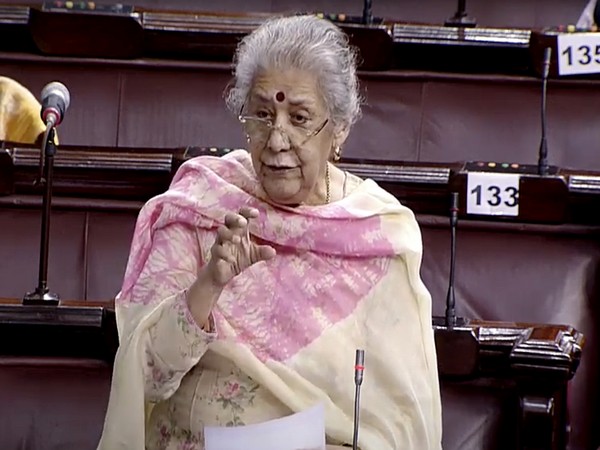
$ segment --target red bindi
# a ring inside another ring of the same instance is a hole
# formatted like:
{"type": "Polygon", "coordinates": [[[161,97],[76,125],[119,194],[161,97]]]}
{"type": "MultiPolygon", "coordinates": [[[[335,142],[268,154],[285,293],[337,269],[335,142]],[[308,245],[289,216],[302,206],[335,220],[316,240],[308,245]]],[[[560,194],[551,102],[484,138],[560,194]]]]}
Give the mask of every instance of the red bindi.
{"type": "Polygon", "coordinates": [[[279,91],[280,92],[277,92],[275,97],[278,102],[283,102],[285,99],[285,94],[283,92],[279,91]]]}

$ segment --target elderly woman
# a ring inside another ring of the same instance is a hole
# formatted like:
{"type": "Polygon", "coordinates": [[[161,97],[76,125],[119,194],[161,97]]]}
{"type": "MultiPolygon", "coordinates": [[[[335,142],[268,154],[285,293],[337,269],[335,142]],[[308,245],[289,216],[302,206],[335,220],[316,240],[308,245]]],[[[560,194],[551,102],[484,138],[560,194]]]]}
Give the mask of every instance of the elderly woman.
{"type": "Polygon", "coordinates": [[[360,110],[355,58],[344,33],[329,22],[309,15],[269,20],[242,41],[236,54],[235,81],[228,93],[227,104],[239,117],[248,139],[248,151],[234,151],[223,157],[197,157],[182,165],[167,192],[150,200],[140,212],[122,289],[116,300],[120,345],[115,364],[112,389],[100,450],[204,449],[203,426],[236,426],[270,421],[321,404],[325,408],[327,444],[352,444],[355,348],[365,349],[366,365],[358,446],[363,450],[435,450],[441,448],[441,410],[435,350],[431,324],[431,299],[419,276],[422,247],[419,229],[412,212],[370,180],[362,180],[333,165],[360,110]]]}

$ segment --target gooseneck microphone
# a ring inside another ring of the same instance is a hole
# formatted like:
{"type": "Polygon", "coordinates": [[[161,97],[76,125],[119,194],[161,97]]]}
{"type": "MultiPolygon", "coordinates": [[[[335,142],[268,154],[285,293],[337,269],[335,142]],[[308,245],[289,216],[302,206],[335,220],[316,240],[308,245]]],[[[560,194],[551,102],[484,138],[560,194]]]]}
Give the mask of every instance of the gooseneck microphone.
{"type": "Polygon", "coordinates": [[[363,9],[362,21],[364,25],[371,25],[373,22],[372,4],[372,0],[364,0],[363,9]]]}
{"type": "Polygon", "coordinates": [[[541,110],[541,139],[539,151],[538,168],[538,174],[543,176],[548,174],[549,168],[547,158],[548,150],[547,146],[546,125],[546,110],[547,84],[551,62],[552,48],[547,46],[544,53],[544,57],[542,65],[542,87],[541,110]]]}
{"type": "Polygon", "coordinates": [[[458,0],[457,10],[453,16],[445,21],[445,26],[460,27],[475,27],[476,23],[475,19],[468,16],[466,9],[466,0],[458,0]]]}
{"type": "Polygon", "coordinates": [[[455,294],[454,287],[455,271],[456,237],[456,230],[458,219],[458,206],[459,194],[456,192],[451,192],[450,222],[451,234],[450,264],[449,283],[446,300],[446,309],[445,313],[446,325],[451,330],[457,323],[455,308],[455,294]]]}
{"type": "Polygon", "coordinates": [[[42,202],[41,235],[40,244],[39,264],[38,285],[34,291],[26,293],[23,299],[23,305],[46,305],[53,306],[59,304],[59,296],[49,291],[47,283],[51,205],[54,157],[56,152],[55,137],[55,127],[62,122],[64,115],[70,104],[70,94],[66,87],[60,82],[51,82],[42,89],[41,96],[41,117],[46,126],[40,149],[40,175],[37,184],[44,186],[42,202]]]}
{"type": "Polygon", "coordinates": [[[67,110],[70,104],[70,95],[68,90],[62,83],[54,81],[48,84],[44,87],[41,93],[41,101],[42,105],[41,114],[41,118],[48,127],[58,126],[62,121],[67,110]]]}
{"type": "Polygon", "coordinates": [[[358,448],[359,417],[360,411],[360,389],[363,381],[364,369],[364,350],[358,349],[356,351],[354,375],[355,387],[354,410],[354,421],[353,442],[352,449],[357,450],[358,448]]]}

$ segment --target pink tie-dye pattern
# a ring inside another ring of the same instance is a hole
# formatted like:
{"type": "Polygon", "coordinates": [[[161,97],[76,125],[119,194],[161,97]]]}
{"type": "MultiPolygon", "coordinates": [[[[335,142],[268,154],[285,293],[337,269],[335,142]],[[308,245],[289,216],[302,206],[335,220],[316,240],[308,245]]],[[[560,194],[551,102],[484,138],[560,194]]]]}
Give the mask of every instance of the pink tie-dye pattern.
{"type": "MultiPolygon", "coordinates": [[[[379,216],[356,217],[344,209],[342,202],[321,206],[277,207],[264,201],[260,186],[254,175],[248,155],[244,152],[235,152],[223,158],[201,157],[187,162],[179,169],[168,192],[150,200],[140,213],[132,245],[130,258],[119,300],[123,304],[130,302],[151,301],[151,296],[131,294],[151,290],[136,284],[153,245],[152,239],[155,231],[174,223],[182,223],[202,230],[210,236],[222,222],[226,213],[239,210],[243,205],[252,206],[260,210],[260,217],[251,223],[250,230],[253,239],[274,246],[278,254],[273,260],[254,265],[233,279],[226,287],[213,313],[219,333],[219,339],[233,339],[249,348],[260,359],[286,360],[320,336],[325,329],[348,316],[388,270],[390,259],[394,254],[393,248],[381,229],[379,216]]],[[[169,249],[161,249],[162,259],[155,271],[168,278],[168,268],[178,265],[179,258],[190,258],[190,243],[172,239],[169,249]]],[[[167,280],[156,277],[148,281],[155,285],[167,280]]],[[[203,259],[196,254],[199,263],[203,259]]]]}

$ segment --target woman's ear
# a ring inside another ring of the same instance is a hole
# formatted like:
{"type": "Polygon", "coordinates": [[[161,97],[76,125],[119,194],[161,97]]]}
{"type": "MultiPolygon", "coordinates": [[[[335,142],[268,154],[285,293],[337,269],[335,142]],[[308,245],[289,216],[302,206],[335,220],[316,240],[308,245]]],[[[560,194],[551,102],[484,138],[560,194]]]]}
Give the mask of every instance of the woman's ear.
{"type": "Polygon", "coordinates": [[[333,138],[333,148],[340,147],[342,147],[346,140],[349,134],[349,127],[346,125],[339,125],[334,129],[333,138]]]}

